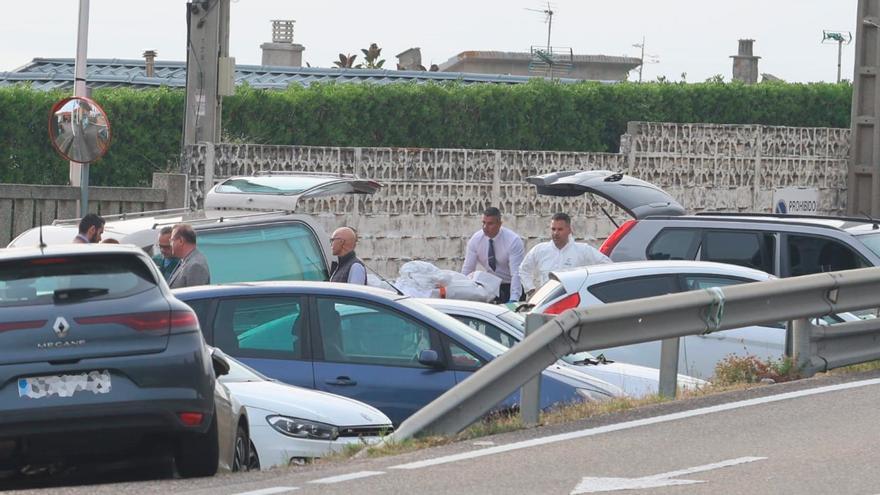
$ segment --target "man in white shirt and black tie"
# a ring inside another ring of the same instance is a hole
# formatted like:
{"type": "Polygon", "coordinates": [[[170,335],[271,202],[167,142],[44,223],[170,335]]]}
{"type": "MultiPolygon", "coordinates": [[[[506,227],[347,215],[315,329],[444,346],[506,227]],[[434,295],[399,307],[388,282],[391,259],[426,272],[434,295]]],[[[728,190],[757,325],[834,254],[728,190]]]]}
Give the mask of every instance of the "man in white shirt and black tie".
{"type": "Polygon", "coordinates": [[[519,301],[522,294],[522,289],[519,277],[519,268],[524,256],[524,245],[520,236],[511,230],[502,226],[501,213],[497,207],[489,207],[483,212],[482,223],[482,229],[473,234],[467,244],[465,259],[461,272],[467,276],[476,270],[478,264],[487,272],[498,276],[502,281],[497,302],[502,303],[519,301]]]}

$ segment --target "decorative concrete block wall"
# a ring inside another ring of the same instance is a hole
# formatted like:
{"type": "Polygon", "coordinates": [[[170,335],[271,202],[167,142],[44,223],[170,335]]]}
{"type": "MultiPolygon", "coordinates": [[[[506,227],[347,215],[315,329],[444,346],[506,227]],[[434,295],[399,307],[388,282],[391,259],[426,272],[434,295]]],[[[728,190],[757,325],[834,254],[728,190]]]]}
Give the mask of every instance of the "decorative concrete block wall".
{"type": "Polygon", "coordinates": [[[576,236],[598,245],[615,227],[602,211],[603,207],[619,224],[628,216],[600,197],[558,198],[538,196],[525,177],[561,170],[603,169],[624,172],[660,186],[679,200],[690,211],[770,211],[773,189],[786,186],[806,186],[819,188],[821,214],[841,214],[845,211],[847,158],[849,151],[849,130],[728,125],[632,123],[622,138],[620,154],[486,150],[350,148],[220,144],[188,147],[183,171],[190,175],[190,206],[200,207],[206,183],[212,184],[225,177],[272,171],[307,171],[353,174],[378,180],[385,186],[375,196],[320,199],[303,202],[297,210],[316,214],[328,232],[341,224],[356,227],[362,239],[357,253],[376,271],[394,278],[401,263],[415,259],[430,261],[444,268],[459,269],[468,237],[480,227],[481,210],[495,204],[503,211],[505,225],[517,231],[527,241],[527,248],[548,237],[549,217],[560,210],[572,214],[576,236]]]}

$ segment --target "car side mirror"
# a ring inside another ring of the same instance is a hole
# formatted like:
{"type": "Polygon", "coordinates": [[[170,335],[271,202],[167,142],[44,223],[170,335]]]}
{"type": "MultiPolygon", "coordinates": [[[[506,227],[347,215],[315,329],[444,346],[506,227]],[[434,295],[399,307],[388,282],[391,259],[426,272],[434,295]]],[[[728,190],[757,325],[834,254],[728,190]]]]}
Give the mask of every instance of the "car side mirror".
{"type": "Polygon", "coordinates": [[[215,376],[219,378],[220,376],[227,375],[230,371],[230,366],[227,360],[223,356],[216,352],[212,352],[211,355],[213,368],[215,373],[215,376]]]}
{"type": "Polygon", "coordinates": [[[432,367],[437,368],[442,368],[443,364],[439,357],[438,353],[434,350],[430,349],[426,349],[420,351],[418,355],[418,362],[423,365],[432,367]]]}

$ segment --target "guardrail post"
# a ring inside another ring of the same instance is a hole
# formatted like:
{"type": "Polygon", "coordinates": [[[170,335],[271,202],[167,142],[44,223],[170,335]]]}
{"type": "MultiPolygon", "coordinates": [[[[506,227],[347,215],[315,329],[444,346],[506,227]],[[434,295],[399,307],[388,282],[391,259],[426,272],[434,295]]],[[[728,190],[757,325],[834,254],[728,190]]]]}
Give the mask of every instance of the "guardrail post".
{"type": "MultiPolygon", "coordinates": [[[[540,412],[540,385],[541,375],[540,372],[523,385],[520,392],[520,408],[522,423],[525,425],[533,425],[538,424],[540,412]]],[[[548,320],[547,315],[535,313],[526,315],[525,337],[542,326],[548,320]]]]}
{"type": "Polygon", "coordinates": [[[812,349],[811,336],[813,324],[808,319],[802,318],[791,321],[792,335],[792,347],[794,363],[805,378],[815,375],[815,370],[812,365],[812,349]]]}
{"type": "Polygon", "coordinates": [[[679,355],[679,345],[680,339],[677,337],[674,338],[664,339],[661,342],[661,352],[659,382],[659,396],[670,398],[675,398],[677,391],[677,382],[679,355]]]}

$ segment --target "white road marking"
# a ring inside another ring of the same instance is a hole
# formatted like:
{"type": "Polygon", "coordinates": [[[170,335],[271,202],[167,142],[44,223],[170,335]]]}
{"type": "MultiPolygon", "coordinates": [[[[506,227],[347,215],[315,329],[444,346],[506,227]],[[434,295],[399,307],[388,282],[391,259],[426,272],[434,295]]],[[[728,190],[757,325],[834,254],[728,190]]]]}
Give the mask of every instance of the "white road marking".
{"type": "Polygon", "coordinates": [[[327,484],[338,483],[351,480],[385,474],[384,472],[374,471],[362,471],[348,474],[325,478],[309,481],[309,483],[322,484],[327,484]]]}
{"type": "Polygon", "coordinates": [[[472,443],[472,445],[477,446],[483,447],[488,446],[494,446],[496,442],[488,441],[476,441],[472,443]]]}
{"type": "Polygon", "coordinates": [[[564,441],[672,421],[732,410],[736,409],[825,393],[880,384],[880,379],[872,379],[792,392],[771,396],[724,404],[643,419],[539,438],[478,450],[399,465],[392,466],[388,469],[416,469],[465,460],[564,441]]]}
{"type": "Polygon", "coordinates": [[[663,487],[668,486],[704,483],[704,481],[696,480],[675,480],[670,478],[737,465],[767,459],[763,457],[742,457],[725,461],[649,476],[637,478],[616,478],[584,477],[571,493],[572,495],[623,490],[632,490],[663,487]]]}
{"type": "Polygon", "coordinates": [[[273,487],[264,489],[238,493],[234,495],[270,495],[287,492],[294,491],[300,489],[297,487],[288,487],[281,486],[277,487],[273,487]]]}

